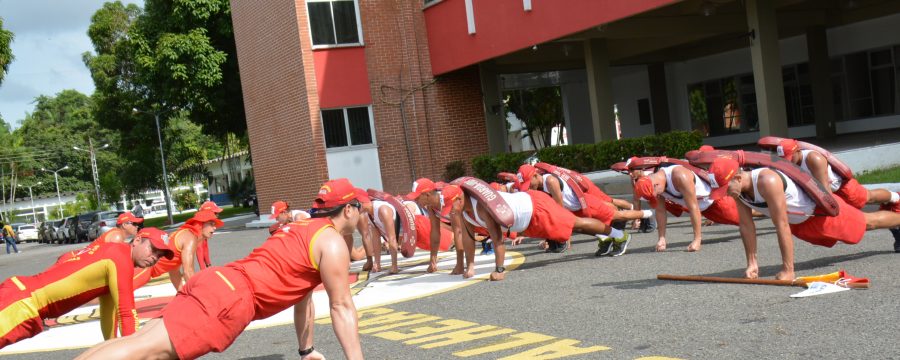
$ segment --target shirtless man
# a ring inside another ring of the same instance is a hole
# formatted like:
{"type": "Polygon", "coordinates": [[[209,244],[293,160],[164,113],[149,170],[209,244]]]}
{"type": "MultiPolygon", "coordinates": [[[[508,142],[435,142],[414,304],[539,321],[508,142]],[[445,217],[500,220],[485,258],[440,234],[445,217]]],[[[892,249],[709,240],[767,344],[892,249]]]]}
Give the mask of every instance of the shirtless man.
{"type": "MultiPolygon", "coordinates": [[[[615,221],[624,221],[652,217],[652,211],[626,210],[617,211],[613,202],[605,201],[591,193],[585,192],[584,197],[588,208],[584,209],[575,193],[566,182],[551,174],[539,174],[534,166],[525,163],[518,170],[517,176],[521,177],[522,181],[517,184],[519,191],[534,190],[541,191],[549,194],[558,205],[573,213],[576,217],[594,218],[609,226],[615,221]]],[[[609,237],[601,237],[598,244],[599,250],[594,254],[598,256],[607,255],[618,256],[623,255],[627,249],[628,242],[614,243],[609,237]]],[[[569,247],[570,243],[566,243],[562,249],[555,242],[546,242],[550,250],[556,252],[569,247]]]]}
{"type": "Polygon", "coordinates": [[[510,228],[504,229],[494,218],[482,203],[480,207],[477,199],[457,185],[448,185],[441,190],[444,200],[441,216],[449,216],[453,231],[462,235],[466,262],[466,267],[463,277],[468,278],[474,276],[474,227],[484,227],[494,240],[495,269],[490,276],[491,281],[503,280],[505,276],[505,246],[503,232],[508,231],[517,232],[522,236],[545,239],[563,244],[569,240],[573,231],[596,236],[605,235],[612,237],[618,244],[629,240],[628,234],[613,228],[596,219],[578,217],[560,206],[546,193],[534,190],[526,190],[514,193],[496,192],[510,206],[515,220],[510,228]]]}
{"type": "Polygon", "coordinates": [[[709,196],[711,189],[707,179],[702,179],[693,171],[681,165],[673,164],[661,164],[657,171],[649,175],[639,177],[635,182],[634,189],[635,195],[648,201],[656,210],[656,219],[659,237],[656,247],[656,251],[665,251],[667,243],[666,238],[666,227],[667,223],[666,208],[666,200],[688,210],[694,234],[693,241],[688,245],[687,252],[700,251],[702,245],[701,214],[710,220],[722,224],[739,225],[739,220],[735,201],[729,197],[724,197],[713,201],[709,196]]]}
{"type": "Polygon", "coordinates": [[[171,281],[176,290],[181,289],[182,285],[195,273],[194,266],[194,260],[197,249],[201,243],[206,241],[213,236],[215,230],[223,225],[222,221],[217,218],[215,214],[210,211],[200,210],[183,225],[169,236],[171,247],[175,255],[170,259],[162,259],[152,267],[137,272],[134,277],[134,290],[146,284],[152,278],[168,273],[171,281]]]}
{"type": "Polygon", "coordinates": [[[861,241],[866,230],[900,226],[900,213],[885,211],[866,213],[849,205],[839,197],[833,197],[839,206],[839,214],[835,216],[818,215],[816,211],[817,204],[805,191],[783,172],[765,167],[754,168],[747,170],[741,169],[737,161],[730,158],[717,158],[711,164],[709,169],[711,190],[710,198],[716,201],[727,194],[738,200],[737,205],[740,222],[740,232],[743,240],[747,261],[746,278],[758,278],[758,273],[756,229],[752,217],[751,208],[770,217],[774,223],[782,256],[782,268],[776,275],[776,280],[795,280],[794,265],[794,252],[792,235],[813,244],[832,248],[838,241],[850,244],[855,244],[861,241]]]}

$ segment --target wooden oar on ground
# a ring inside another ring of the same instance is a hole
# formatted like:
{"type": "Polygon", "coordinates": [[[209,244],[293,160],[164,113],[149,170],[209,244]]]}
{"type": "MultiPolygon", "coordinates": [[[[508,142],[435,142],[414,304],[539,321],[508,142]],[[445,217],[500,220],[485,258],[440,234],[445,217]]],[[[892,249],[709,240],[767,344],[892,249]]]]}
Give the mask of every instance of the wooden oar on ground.
{"type": "MultiPolygon", "coordinates": [[[[701,276],[683,275],[659,274],[656,279],[663,280],[686,281],[704,282],[725,283],[750,284],[784,286],[788,286],[807,287],[807,282],[801,279],[789,280],[761,279],[734,278],[724,277],[701,276]]],[[[861,283],[847,283],[841,285],[849,288],[862,289],[866,289],[870,287],[866,281],[861,283]]]]}

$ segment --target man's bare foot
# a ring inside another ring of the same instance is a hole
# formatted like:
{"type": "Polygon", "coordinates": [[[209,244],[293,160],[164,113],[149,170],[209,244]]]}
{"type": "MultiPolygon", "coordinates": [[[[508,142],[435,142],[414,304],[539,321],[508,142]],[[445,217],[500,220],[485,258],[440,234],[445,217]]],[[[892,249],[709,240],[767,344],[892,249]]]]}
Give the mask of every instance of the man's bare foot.
{"type": "Polygon", "coordinates": [[[469,268],[471,269],[466,270],[464,274],[463,275],[464,278],[472,278],[475,274],[475,272],[473,268],[469,268]]]}
{"type": "Polygon", "coordinates": [[[544,249],[542,250],[547,250],[549,247],[549,245],[545,239],[544,241],[542,241],[538,244],[539,248],[544,249]]]}
{"type": "Polygon", "coordinates": [[[490,274],[490,280],[493,281],[500,281],[505,279],[505,272],[501,273],[499,273],[495,271],[490,274]]]}
{"type": "Polygon", "coordinates": [[[571,250],[572,246],[571,239],[570,239],[566,242],[567,246],[566,244],[566,250],[571,250]]]}
{"type": "Polygon", "coordinates": [[[745,271],[745,277],[749,279],[757,279],[758,277],[758,267],[756,266],[748,266],[748,267],[745,271]]]}
{"type": "Polygon", "coordinates": [[[714,222],[710,220],[706,219],[708,220],[704,220],[701,225],[704,226],[709,226],[714,225],[714,222]]]}
{"type": "Polygon", "coordinates": [[[363,265],[362,270],[365,271],[370,271],[373,267],[373,262],[370,260],[363,265]]]}
{"type": "Polygon", "coordinates": [[[692,241],[687,248],[688,253],[689,252],[693,252],[700,251],[702,243],[701,245],[701,243],[698,239],[697,241],[692,241]]]}
{"type": "Polygon", "coordinates": [[[450,274],[453,275],[459,275],[464,273],[463,266],[461,265],[457,265],[451,272],[450,274]]]}
{"type": "Polygon", "coordinates": [[[394,265],[390,268],[389,274],[396,274],[400,272],[398,266],[394,265]]]}
{"type": "Polygon", "coordinates": [[[789,271],[784,270],[780,271],[776,274],[776,279],[779,280],[788,280],[792,281],[795,280],[795,275],[793,271],[789,271]]]}
{"type": "Polygon", "coordinates": [[[435,260],[431,260],[428,267],[426,271],[428,273],[434,273],[436,270],[437,272],[437,264],[435,260]]]}
{"type": "Polygon", "coordinates": [[[658,242],[656,246],[656,251],[659,252],[663,252],[666,250],[666,246],[667,246],[666,242],[658,242]]]}

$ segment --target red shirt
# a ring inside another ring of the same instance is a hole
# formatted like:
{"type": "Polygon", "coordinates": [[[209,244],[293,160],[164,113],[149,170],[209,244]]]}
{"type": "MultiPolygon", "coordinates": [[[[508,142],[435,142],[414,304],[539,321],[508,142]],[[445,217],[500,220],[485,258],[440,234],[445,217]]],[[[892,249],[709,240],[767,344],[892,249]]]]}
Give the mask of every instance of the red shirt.
{"type": "Polygon", "coordinates": [[[121,327],[120,332],[123,337],[136,332],[138,321],[134,301],[132,283],[134,265],[131,255],[131,248],[128,244],[100,242],[76,252],[73,257],[53,265],[45,271],[33,276],[18,276],[13,278],[22,284],[23,291],[31,291],[35,306],[41,318],[54,318],[63,315],[97,297],[101,297],[101,321],[112,326],[103,326],[113,332],[103,334],[105,339],[115,337],[116,323],[121,327]]]}
{"type": "Polygon", "coordinates": [[[324,230],[334,227],[330,219],[317,218],[315,219],[306,219],[284,225],[281,230],[270,237],[259,247],[253,250],[247,257],[225,265],[236,269],[245,274],[254,294],[256,313],[254,319],[263,319],[275,314],[295,304],[322,282],[318,268],[312,256],[312,249],[317,238],[324,230]]]}

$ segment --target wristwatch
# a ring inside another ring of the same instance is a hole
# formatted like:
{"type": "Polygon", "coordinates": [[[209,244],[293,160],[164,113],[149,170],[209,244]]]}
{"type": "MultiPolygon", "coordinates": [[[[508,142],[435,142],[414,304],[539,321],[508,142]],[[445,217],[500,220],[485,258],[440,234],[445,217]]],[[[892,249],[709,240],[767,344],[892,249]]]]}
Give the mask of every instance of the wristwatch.
{"type": "Polygon", "coordinates": [[[298,349],[298,355],[302,357],[310,354],[314,351],[314,347],[312,346],[307,349],[304,350],[298,349]]]}
{"type": "Polygon", "coordinates": [[[505,267],[501,266],[495,268],[495,272],[500,273],[502,273],[506,271],[505,267]]]}

